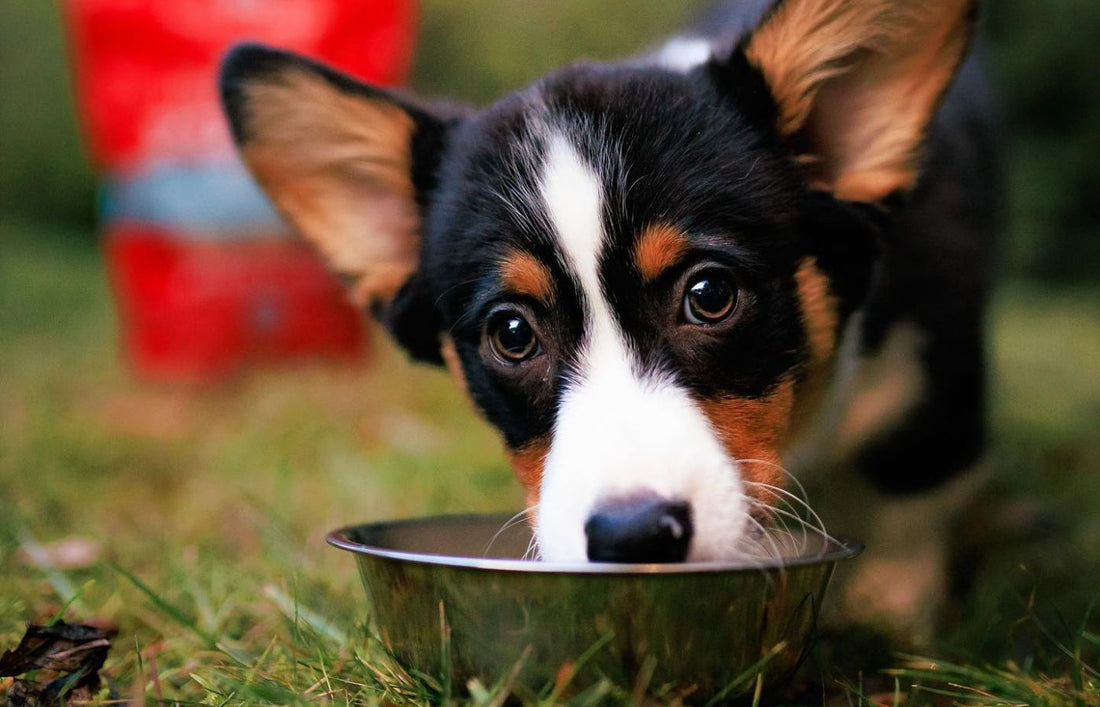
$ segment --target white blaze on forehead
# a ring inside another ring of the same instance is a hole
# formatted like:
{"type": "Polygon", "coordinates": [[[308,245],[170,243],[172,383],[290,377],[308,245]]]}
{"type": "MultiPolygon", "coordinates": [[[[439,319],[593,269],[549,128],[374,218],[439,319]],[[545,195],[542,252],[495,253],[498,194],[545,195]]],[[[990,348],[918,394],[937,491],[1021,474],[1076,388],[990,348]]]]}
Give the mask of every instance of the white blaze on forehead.
{"type": "Polygon", "coordinates": [[[606,313],[599,283],[598,266],[603,244],[602,209],[602,188],[599,178],[565,136],[555,133],[549,141],[541,184],[543,199],[558,239],[558,243],[579,280],[590,308],[600,307],[606,313]]]}
{"type": "Polygon", "coordinates": [[[660,66],[675,71],[685,73],[707,62],[712,56],[713,48],[709,40],[697,37],[674,37],[661,46],[652,56],[653,60],[660,66]]]}
{"type": "Polygon", "coordinates": [[[585,336],[578,374],[582,381],[589,376],[597,363],[618,370],[625,375],[631,375],[630,355],[612,315],[600,281],[599,266],[605,240],[602,217],[603,187],[598,176],[564,135],[558,133],[551,138],[541,183],[544,200],[561,249],[570,268],[580,284],[586,307],[585,336]]]}
{"type": "Polygon", "coordinates": [[[635,372],[630,351],[612,313],[599,279],[599,265],[605,242],[602,217],[603,187],[597,174],[565,136],[556,133],[549,141],[540,185],[545,206],[566,263],[580,285],[585,302],[584,340],[556,417],[554,434],[542,477],[536,536],[543,559],[558,561],[585,561],[586,553],[585,523],[599,501],[649,490],[671,500],[686,500],[691,504],[694,535],[688,559],[730,558],[742,552],[747,524],[747,503],[736,465],[728,457],[705,416],[681,387],[659,377],[641,379],[635,372]]]}

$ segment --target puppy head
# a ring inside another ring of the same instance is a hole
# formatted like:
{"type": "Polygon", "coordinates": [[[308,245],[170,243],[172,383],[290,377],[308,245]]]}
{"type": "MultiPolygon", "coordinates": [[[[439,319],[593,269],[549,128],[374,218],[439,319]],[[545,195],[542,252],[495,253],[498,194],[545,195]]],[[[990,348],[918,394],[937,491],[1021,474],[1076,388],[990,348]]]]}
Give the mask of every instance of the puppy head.
{"type": "Polygon", "coordinates": [[[251,45],[234,50],[223,67],[222,94],[242,156],[281,212],[348,280],[353,297],[374,309],[398,341],[417,359],[448,364],[488,420],[500,430],[528,499],[544,559],[706,560],[752,553],[761,521],[781,484],[780,449],[828,375],[838,330],[867,289],[880,210],[873,205],[913,185],[921,137],[966,48],[972,8],[969,0],[785,0],[727,55],[674,71],[642,64],[572,66],[479,112],[438,106],[363,85],[306,59],[251,45]]]}

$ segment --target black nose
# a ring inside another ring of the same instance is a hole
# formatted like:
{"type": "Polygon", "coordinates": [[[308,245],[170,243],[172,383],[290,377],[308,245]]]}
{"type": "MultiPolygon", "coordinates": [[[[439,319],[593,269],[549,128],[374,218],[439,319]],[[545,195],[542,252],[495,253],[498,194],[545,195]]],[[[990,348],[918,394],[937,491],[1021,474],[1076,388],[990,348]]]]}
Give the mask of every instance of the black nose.
{"type": "Polygon", "coordinates": [[[596,562],[647,563],[682,562],[686,558],[693,532],[690,505],[682,501],[669,501],[652,494],[645,494],[613,499],[599,503],[585,524],[588,560],[596,562]]]}

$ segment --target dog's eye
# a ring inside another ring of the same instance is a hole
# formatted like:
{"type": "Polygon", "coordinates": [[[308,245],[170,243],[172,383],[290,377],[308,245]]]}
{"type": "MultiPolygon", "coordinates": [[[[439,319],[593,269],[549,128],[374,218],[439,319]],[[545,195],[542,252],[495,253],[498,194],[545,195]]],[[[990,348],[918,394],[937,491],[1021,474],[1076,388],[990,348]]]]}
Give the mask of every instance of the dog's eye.
{"type": "Polygon", "coordinates": [[[715,324],[729,317],[736,309],[738,291],[732,279],[724,272],[717,270],[707,270],[696,275],[689,282],[683,297],[683,315],[689,323],[698,325],[715,324]]]}
{"type": "Polygon", "coordinates": [[[538,340],[530,323],[521,315],[513,311],[506,311],[498,314],[490,320],[487,332],[490,344],[495,353],[504,361],[510,363],[519,363],[532,357],[538,350],[538,340]]]}

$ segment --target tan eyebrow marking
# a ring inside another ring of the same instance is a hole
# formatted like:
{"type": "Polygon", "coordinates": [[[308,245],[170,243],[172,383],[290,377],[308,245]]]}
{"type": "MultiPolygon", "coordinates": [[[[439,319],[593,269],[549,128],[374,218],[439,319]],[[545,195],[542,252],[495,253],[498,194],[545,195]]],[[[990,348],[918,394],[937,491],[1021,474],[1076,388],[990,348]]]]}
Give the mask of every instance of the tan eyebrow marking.
{"type": "Polygon", "coordinates": [[[635,251],[635,260],[639,271],[646,282],[651,282],[661,275],[664,271],[676,264],[686,252],[689,246],[687,235],[681,230],[667,224],[658,223],[647,227],[639,234],[635,251]]]}
{"type": "Polygon", "coordinates": [[[500,276],[506,289],[516,294],[529,296],[544,302],[552,301],[554,294],[554,286],[550,272],[546,266],[533,255],[525,251],[511,248],[500,261],[499,266],[500,276]]]}

